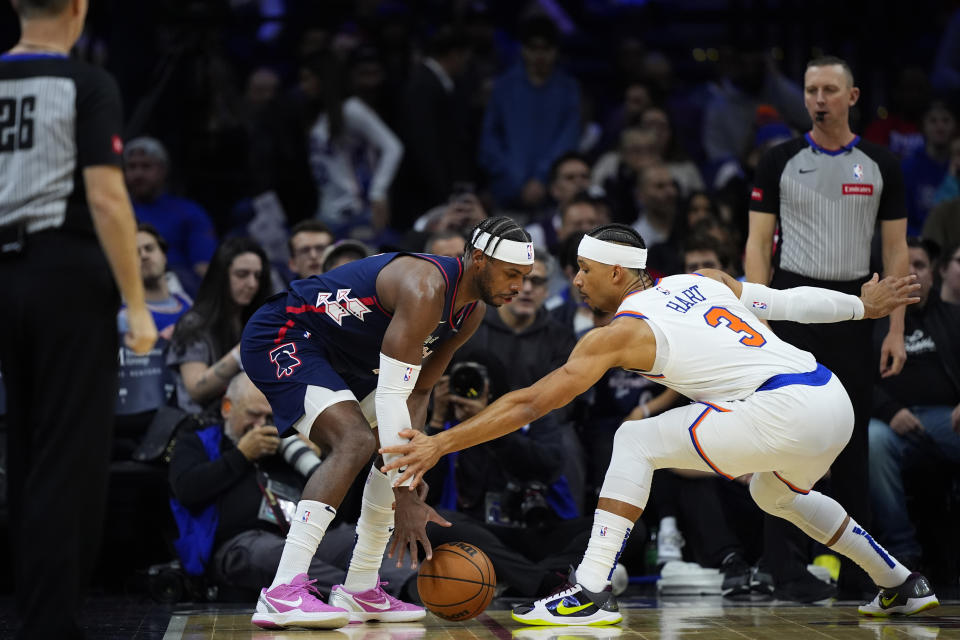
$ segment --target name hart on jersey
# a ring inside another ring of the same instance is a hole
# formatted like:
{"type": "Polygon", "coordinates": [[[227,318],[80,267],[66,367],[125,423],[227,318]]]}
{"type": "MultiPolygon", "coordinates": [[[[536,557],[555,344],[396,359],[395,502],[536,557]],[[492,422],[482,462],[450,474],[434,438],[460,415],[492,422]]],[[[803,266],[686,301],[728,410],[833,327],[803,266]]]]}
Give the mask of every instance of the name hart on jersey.
{"type": "Polygon", "coordinates": [[[695,285],[684,290],[673,298],[670,302],[666,303],[666,307],[680,313],[685,313],[698,303],[706,300],[706,298],[699,290],[699,285],[695,285]]]}

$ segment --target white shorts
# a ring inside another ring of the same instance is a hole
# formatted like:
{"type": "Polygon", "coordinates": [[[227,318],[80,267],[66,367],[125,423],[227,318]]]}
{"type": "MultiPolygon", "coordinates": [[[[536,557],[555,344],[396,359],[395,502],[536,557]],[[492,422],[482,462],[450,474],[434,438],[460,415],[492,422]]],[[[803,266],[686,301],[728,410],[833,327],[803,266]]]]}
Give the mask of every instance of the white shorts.
{"type": "Polygon", "coordinates": [[[375,411],[375,391],[368,394],[360,403],[349,389],[339,390],[333,390],[313,385],[308,385],[304,395],[304,412],[302,417],[293,424],[294,429],[309,439],[312,427],[317,417],[330,406],[340,402],[351,402],[358,403],[361,411],[372,429],[377,427],[377,421],[375,411]]]}
{"type": "Polygon", "coordinates": [[[754,472],[772,471],[793,490],[805,492],[826,473],[851,436],[854,422],[853,408],[846,391],[836,376],[821,386],[796,384],[754,393],[744,400],[712,404],[695,403],[643,421],[642,436],[655,468],[688,468],[711,471],[728,478],[754,472]]]}

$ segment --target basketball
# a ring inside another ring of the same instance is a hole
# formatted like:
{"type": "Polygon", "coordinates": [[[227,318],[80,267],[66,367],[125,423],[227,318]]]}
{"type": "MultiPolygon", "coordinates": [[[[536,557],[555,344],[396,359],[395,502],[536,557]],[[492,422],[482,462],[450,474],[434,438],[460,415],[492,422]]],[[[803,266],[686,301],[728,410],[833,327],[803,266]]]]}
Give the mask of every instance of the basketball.
{"type": "Polygon", "coordinates": [[[464,621],[475,617],[484,611],[493,598],[496,582],[495,573],[491,562],[484,552],[475,546],[462,542],[452,542],[434,548],[432,560],[425,560],[420,567],[417,580],[417,587],[424,606],[439,617],[453,621],[464,621]]]}

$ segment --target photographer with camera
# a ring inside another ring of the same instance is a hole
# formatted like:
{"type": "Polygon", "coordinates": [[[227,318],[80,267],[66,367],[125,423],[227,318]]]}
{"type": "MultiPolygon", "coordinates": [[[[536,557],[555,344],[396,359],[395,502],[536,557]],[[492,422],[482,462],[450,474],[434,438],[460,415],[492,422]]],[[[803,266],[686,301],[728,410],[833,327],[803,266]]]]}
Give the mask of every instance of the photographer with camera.
{"type": "MultiPolygon", "coordinates": [[[[242,371],[231,380],[221,405],[222,425],[213,425],[179,435],[170,461],[169,478],[172,491],[171,506],[181,537],[174,543],[185,571],[193,576],[208,575],[219,585],[254,590],[272,578],[279,564],[287,531],[305,482],[320,463],[320,449],[298,434],[281,440],[272,421],[272,411],[267,400],[242,371]]],[[[319,590],[326,593],[343,579],[350,560],[354,539],[354,525],[344,523],[328,532],[313,558],[308,572],[319,590]]],[[[414,575],[412,570],[383,563],[383,579],[390,582],[391,592],[399,593],[414,575]]]]}
{"type": "MultiPolygon", "coordinates": [[[[435,489],[428,499],[434,501],[441,514],[454,525],[450,528],[429,530],[432,544],[461,540],[482,547],[491,559],[500,582],[509,585],[509,593],[522,596],[557,586],[589,534],[589,520],[576,518],[562,476],[563,448],[558,421],[548,416],[503,439],[451,456],[437,467],[429,483],[435,489]]],[[[432,416],[428,430],[434,432],[448,428],[477,414],[494,399],[508,390],[506,369],[498,359],[485,353],[473,353],[451,367],[434,388],[432,416]]]]}

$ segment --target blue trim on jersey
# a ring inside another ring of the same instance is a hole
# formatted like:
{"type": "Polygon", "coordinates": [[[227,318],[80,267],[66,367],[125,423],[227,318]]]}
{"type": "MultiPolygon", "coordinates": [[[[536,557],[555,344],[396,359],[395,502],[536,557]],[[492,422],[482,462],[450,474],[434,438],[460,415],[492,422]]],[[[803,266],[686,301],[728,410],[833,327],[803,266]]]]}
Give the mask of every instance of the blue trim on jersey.
{"type": "Polygon", "coordinates": [[[786,386],[797,384],[811,386],[822,386],[828,383],[832,376],[832,372],[822,364],[818,363],[816,369],[810,372],[800,373],[781,374],[773,376],[756,389],[762,391],[777,389],[786,386]]]}
{"type": "Polygon", "coordinates": [[[803,135],[806,140],[816,151],[832,156],[836,156],[850,152],[861,139],[859,135],[855,136],[851,142],[835,150],[826,149],[815,142],[809,132],[808,132],[803,135]]]}
{"type": "Polygon", "coordinates": [[[61,58],[69,58],[67,54],[49,52],[47,53],[23,53],[11,54],[9,53],[0,55],[0,60],[5,61],[23,61],[40,59],[61,58]]]}

